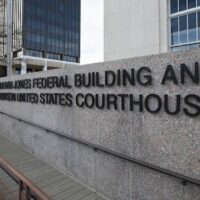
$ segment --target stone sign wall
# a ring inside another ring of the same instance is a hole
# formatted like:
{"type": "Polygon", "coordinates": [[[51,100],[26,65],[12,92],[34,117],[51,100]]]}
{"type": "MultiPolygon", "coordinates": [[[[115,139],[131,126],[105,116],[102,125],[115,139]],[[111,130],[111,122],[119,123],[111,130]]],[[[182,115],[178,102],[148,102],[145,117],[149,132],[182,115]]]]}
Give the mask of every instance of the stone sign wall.
{"type": "MultiPolygon", "coordinates": [[[[200,179],[200,92],[200,50],[195,50],[182,53],[171,53],[153,56],[81,66],[69,66],[65,69],[54,70],[50,71],[0,79],[0,111],[8,113],[63,133],[89,142],[122,154],[196,179],[200,179]]],[[[63,138],[55,134],[43,130],[4,115],[0,115],[0,124],[1,134],[14,141],[66,174],[71,176],[110,199],[155,200],[167,199],[188,200],[200,198],[200,187],[191,184],[183,186],[180,180],[151,170],[93,149],[86,146],[63,138]]]]}

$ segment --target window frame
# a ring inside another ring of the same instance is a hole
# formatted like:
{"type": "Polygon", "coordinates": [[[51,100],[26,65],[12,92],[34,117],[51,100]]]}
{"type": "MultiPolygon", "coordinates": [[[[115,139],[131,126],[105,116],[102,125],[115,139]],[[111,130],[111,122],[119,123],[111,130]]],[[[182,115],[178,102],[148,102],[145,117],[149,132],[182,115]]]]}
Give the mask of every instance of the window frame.
{"type": "Polygon", "coordinates": [[[200,37],[198,31],[198,22],[199,24],[198,19],[198,13],[200,13],[200,4],[198,7],[198,0],[196,0],[196,7],[188,9],[188,1],[186,1],[187,5],[186,4],[187,9],[182,11],[179,11],[179,0],[178,1],[178,12],[175,13],[171,13],[171,0],[168,0],[168,33],[169,49],[171,50],[176,47],[187,46],[193,45],[196,44],[200,44],[200,37]],[[187,42],[185,43],[180,43],[180,35],[179,33],[178,36],[178,44],[174,45],[172,45],[172,39],[171,24],[171,20],[174,18],[178,17],[178,29],[180,34],[180,29],[179,18],[181,16],[185,16],[183,15],[187,15],[187,42]],[[196,13],[196,27],[197,40],[194,42],[189,42],[188,37],[188,15],[195,13],[196,13]]]}

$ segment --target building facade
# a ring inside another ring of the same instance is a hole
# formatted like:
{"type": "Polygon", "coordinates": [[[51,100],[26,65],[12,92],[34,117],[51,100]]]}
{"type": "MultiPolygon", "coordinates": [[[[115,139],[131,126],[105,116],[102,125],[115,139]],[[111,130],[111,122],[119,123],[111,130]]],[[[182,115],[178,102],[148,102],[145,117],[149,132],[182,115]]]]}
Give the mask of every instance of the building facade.
{"type": "Polygon", "coordinates": [[[110,60],[127,58],[147,55],[164,53],[172,51],[181,51],[193,48],[200,48],[200,0],[127,0],[123,1],[119,0],[106,0],[104,3],[104,57],[106,61],[110,60]]]}
{"type": "Polygon", "coordinates": [[[80,16],[81,4],[80,0],[13,0],[13,54],[14,62],[19,63],[15,60],[21,60],[21,65],[14,67],[14,72],[24,74],[28,72],[35,71],[46,70],[52,66],[50,63],[54,62],[53,66],[57,67],[58,66],[62,67],[66,62],[75,63],[80,63],[80,16]]]}
{"type": "Polygon", "coordinates": [[[6,10],[5,4],[5,0],[0,0],[0,77],[6,75],[6,66],[5,68],[6,61],[4,56],[6,40],[6,35],[5,28],[6,30],[5,17],[5,8],[6,10]]]}

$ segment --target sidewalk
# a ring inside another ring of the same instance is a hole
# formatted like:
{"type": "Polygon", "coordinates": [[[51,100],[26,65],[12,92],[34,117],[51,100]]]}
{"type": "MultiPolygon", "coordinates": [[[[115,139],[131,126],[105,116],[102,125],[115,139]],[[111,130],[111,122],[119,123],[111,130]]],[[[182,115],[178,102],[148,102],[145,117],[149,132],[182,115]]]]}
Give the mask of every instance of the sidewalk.
{"type": "MultiPolygon", "coordinates": [[[[48,165],[23,149],[1,136],[0,137],[0,156],[4,157],[8,161],[19,171],[25,176],[32,181],[33,185],[34,184],[42,190],[51,198],[55,200],[104,200],[103,198],[94,192],[67,176],[58,171],[54,168],[48,165]]],[[[18,189],[18,185],[4,172],[0,168],[0,195],[6,192],[6,199],[13,199],[13,195],[17,195],[18,189]],[[6,189],[2,186],[7,185],[7,191],[2,191],[6,189]]]]}

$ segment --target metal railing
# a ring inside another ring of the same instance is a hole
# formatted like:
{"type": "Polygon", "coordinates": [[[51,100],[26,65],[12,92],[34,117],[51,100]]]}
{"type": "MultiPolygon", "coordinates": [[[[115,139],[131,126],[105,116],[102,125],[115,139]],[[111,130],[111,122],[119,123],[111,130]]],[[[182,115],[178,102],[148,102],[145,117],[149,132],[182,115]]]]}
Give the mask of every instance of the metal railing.
{"type": "MultiPolygon", "coordinates": [[[[12,164],[11,164],[2,157],[0,157],[0,168],[10,177],[16,182],[19,186],[18,200],[50,200],[50,198],[36,186],[27,178],[13,167],[12,164]]],[[[0,198],[1,198],[4,200],[4,198],[1,194],[0,198]]]]}
{"type": "Polygon", "coordinates": [[[27,120],[2,111],[0,111],[0,115],[1,114],[8,116],[17,120],[44,130],[50,133],[53,133],[59,136],[72,141],[79,143],[83,145],[89,146],[89,147],[94,149],[95,152],[100,151],[119,158],[136,164],[161,173],[167,175],[181,180],[182,185],[186,186],[188,182],[195,185],[200,186],[200,180],[175,172],[171,170],[160,167],[146,162],[129,156],[113,151],[107,148],[102,147],[102,146],[91,143],[85,140],[80,139],[59,131],[54,130],[50,128],[44,126],[40,124],[35,123],[27,120]]]}

